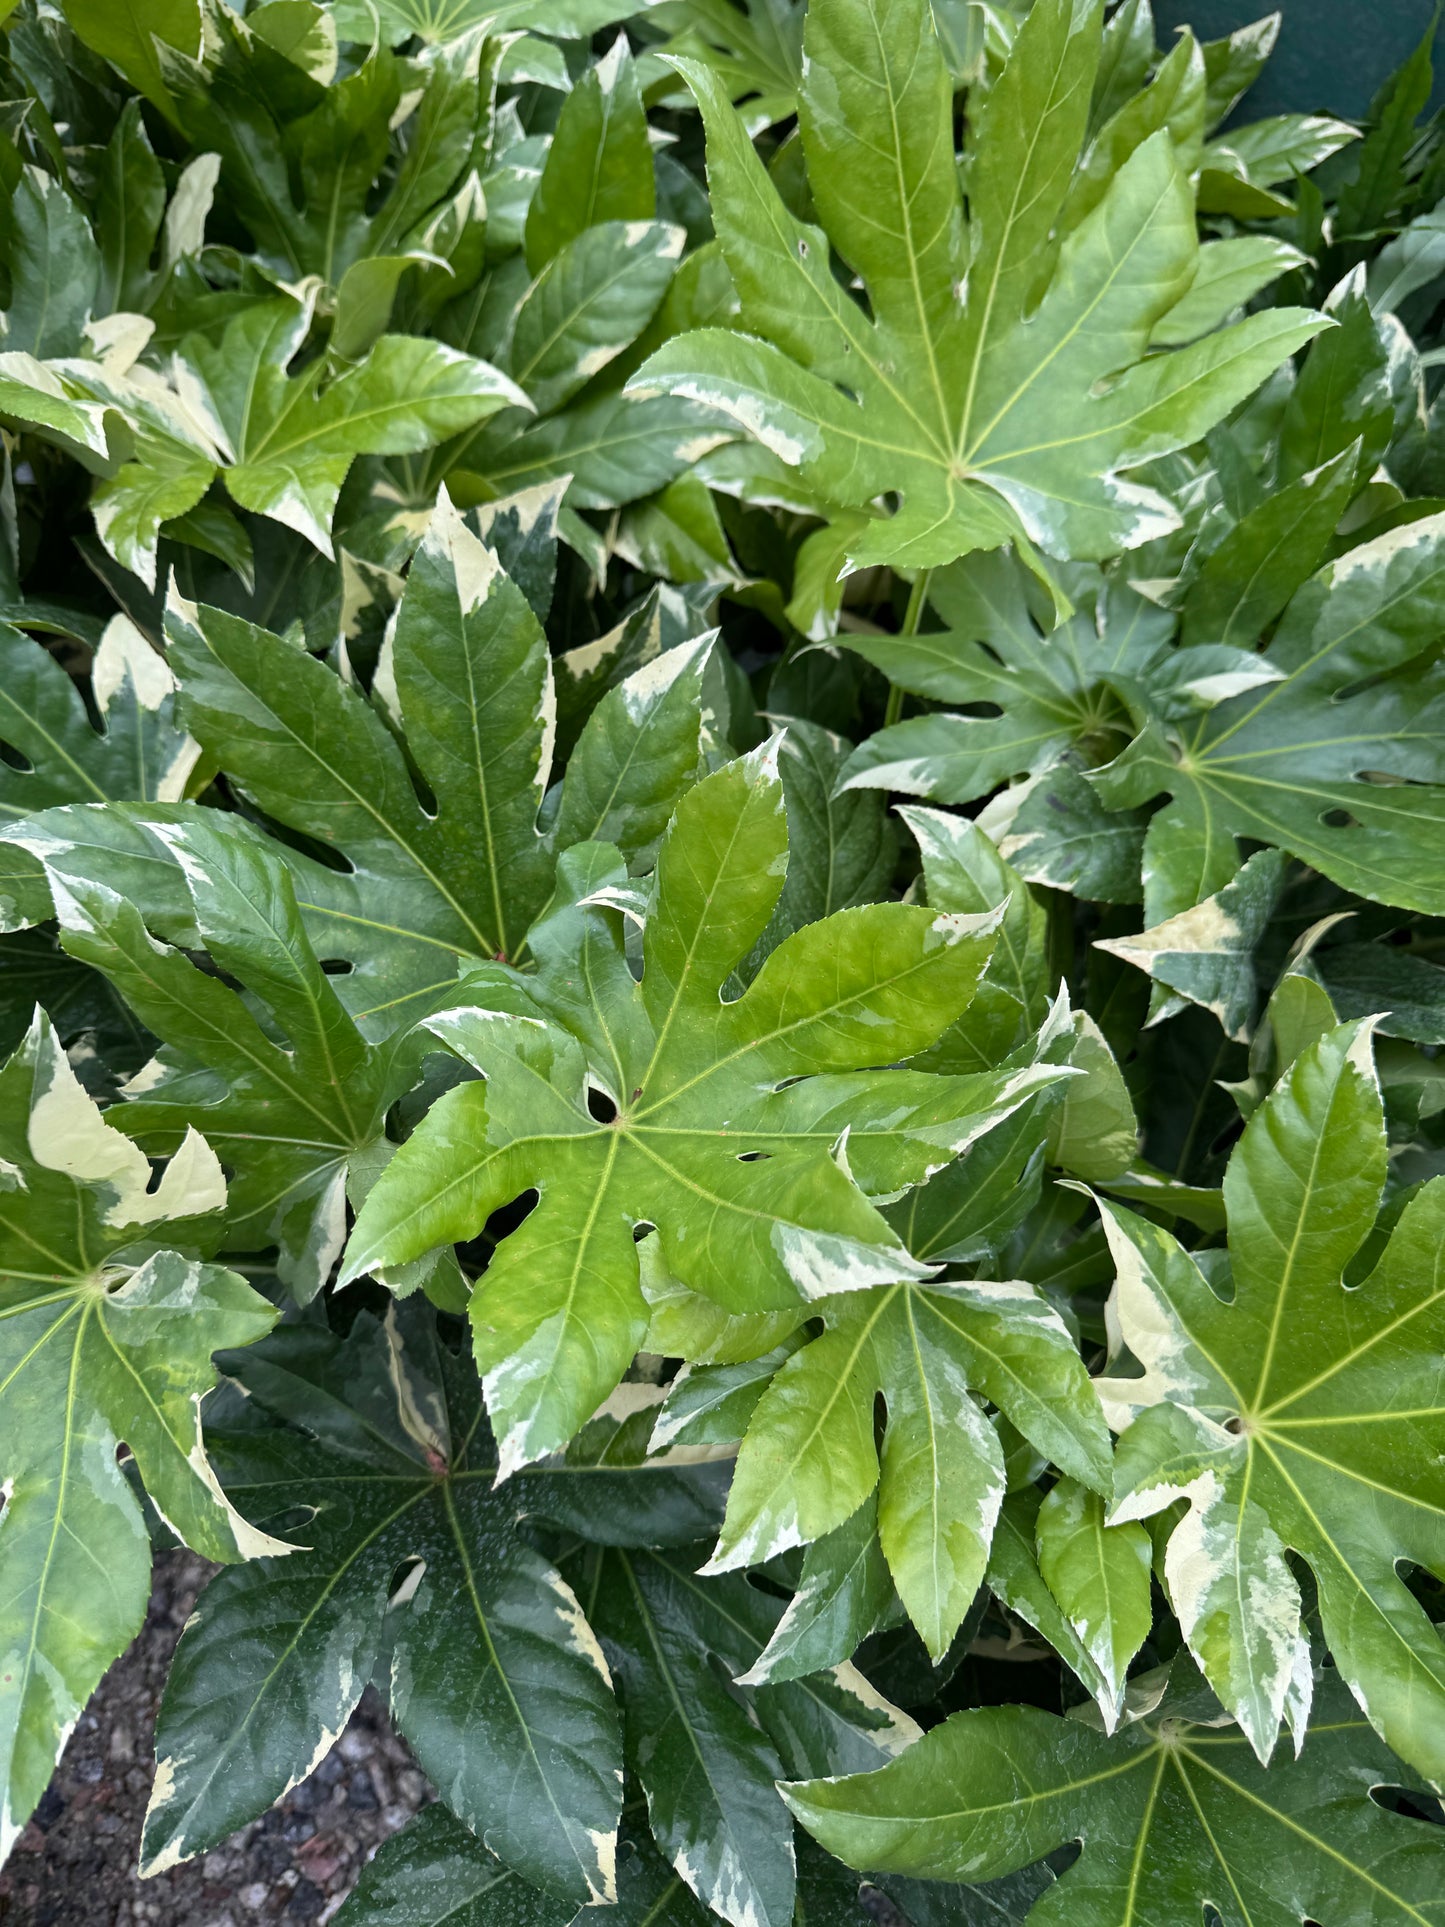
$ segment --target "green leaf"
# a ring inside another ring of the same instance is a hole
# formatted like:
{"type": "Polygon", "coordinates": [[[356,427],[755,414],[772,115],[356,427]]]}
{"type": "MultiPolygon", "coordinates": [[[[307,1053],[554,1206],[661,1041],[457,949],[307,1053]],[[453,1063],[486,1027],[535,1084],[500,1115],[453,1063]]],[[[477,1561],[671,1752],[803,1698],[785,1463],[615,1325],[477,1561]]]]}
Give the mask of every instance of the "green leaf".
{"type": "Polygon", "coordinates": [[[202,32],[201,10],[197,0],[65,0],[64,16],[79,38],[91,49],[113,64],[136,89],[165,112],[173,113],[157,43],[189,52],[199,52],[202,32]]]}
{"type": "Polygon", "coordinates": [[[939,1069],[986,1068],[1002,1062],[1007,1053],[1027,1045],[1048,1014],[1047,916],[1022,879],[1000,855],[990,838],[969,819],[905,805],[898,812],[918,843],[929,904],[941,910],[970,914],[999,909],[1003,912],[997,941],[978,993],[967,1012],[924,1061],[939,1069]]]}
{"type": "Polygon", "coordinates": [[[151,936],[141,912],[120,893],[86,877],[66,874],[63,849],[47,862],[50,885],[66,951],[104,974],[163,1045],[160,1054],[131,1081],[109,1119],[159,1154],[171,1151],[194,1121],[201,1123],[235,1175],[230,1200],[230,1237],[240,1251],[279,1245],[278,1273],[301,1301],[309,1300],[330,1276],[344,1236],[348,1174],[353,1160],[378,1148],[387,1107],[413,1075],[369,1047],[337,997],[306,938],[289,873],[261,839],[222,832],[209,812],[157,831],[181,868],[193,903],[197,930],[214,964],[260,1003],[271,1023],[268,1030],[238,992],[151,936]]]}
{"type": "Polygon", "coordinates": [[[1325,1718],[1298,1761],[1262,1770],[1239,1732],[1218,1729],[1212,1704],[1183,1674],[1154,1708],[1110,1738],[1087,1723],[1016,1705],[959,1713],[878,1774],[787,1787],[784,1796],[815,1837],[853,1863],[933,1879],[989,1880],[1034,1862],[1065,1842],[1084,1839],[1083,1855],[1032,1907],[1029,1927],[1129,1927],[1130,1922],[1191,1920],[1207,1903],[1229,1927],[1310,1919],[1332,1927],[1358,1922],[1421,1923],[1435,1911],[1445,1854],[1433,1828],[1373,1804],[1367,1787],[1399,1780],[1401,1770],[1337,1689],[1325,1694],[1325,1718]]]}
{"type": "MultiPolygon", "coordinates": [[[[92,661],[91,691],[103,728],[93,728],[80,689],[45,648],[10,625],[0,625],[0,655],[5,667],[0,693],[0,737],[24,758],[24,767],[0,766],[0,823],[17,827],[34,813],[63,804],[117,799],[174,802],[184,795],[200,751],[176,720],[175,679],[167,665],[123,615],[108,624],[92,661]]],[[[16,868],[6,876],[0,919],[9,930],[50,916],[49,895],[37,864],[13,848],[9,854],[16,868]]]]}
{"type": "MultiPolygon", "coordinates": [[[[788,871],[776,911],[759,945],[765,954],[789,933],[844,909],[878,900],[885,895],[897,858],[897,836],[885,814],[882,796],[861,792],[838,792],[838,780],[852,752],[852,744],[803,717],[780,718],[784,728],[778,757],[787,815],[789,846],[788,871]]],[[[938,901],[936,908],[971,912],[996,908],[995,904],[938,901]]]]}
{"type": "Polygon", "coordinates": [[[1202,46],[1207,79],[1206,104],[1206,124],[1212,128],[1224,119],[1258,78],[1275,48],[1280,30],[1281,16],[1277,12],[1240,27],[1226,36],[1202,46]]]}
{"type": "MultiPolygon", "coordinates": [[[[1247,1042],[1257,1010],[1258,990],[1255,953],[1278,903],[1287,863],[1281,852],[1264,850],[1251,857],[1222,891],[1152,928],[1131,937],[1095,940],[1098,947],[1149,973],[1157,983],[1214,1013],[1229,1038],[1247,1042]]],[[[1151,1021],[1170,1014],[1178,1001],[1166,1000],[1151,1021]]]]}
{"type": "Polygon", "coordinates": [[[636,69],[630,57],[625,35],[619,35],[608,55],[589,68],[565,99],[526,222],[526,258],[530,271],[537,275],[565,244],[598,223],[652,222],[657,207],[651,151],[636,69]]]}
{"type": "Polygon", "coordinates": [[[1111,1731],[1123,1704],[1127,1669],[1151,1630],[1151,1543],[1147,1531],[1138,1524],[1106,1524],[1106,1499],[1065,1476],[1052,1487],[1038,1509],[1035,1528],[1039,1572],[1096,1668],[1105,1687],[1105,1724],[1111,1731]]]}
{"type": "Polygon", "coordinates": [[[1220,643],[1249,648],[1324,559],[1326,548],[1358,482],[1360,451],[1351,445],[1333,458],[1274,491],[1233,526],[1206,560],[1191,585],[1180,638],[1186,646],[1220,643]]]}
{"type": "Polygon", "coordinates": [[[84,214],[59,181],[35,168],[24,172],[10,200],[6,242],[13,297],[5,318],[6,357],[20,353],[43,361],[79,353],[98,298],[102,266],[101,255],[84,214]]]}
{"type": "MultiPolygon", "coordinates": [[[[611,1553],[592,1606],[600,1630],[618,1656],[630,1764],[647,1791],[650,1826],[659,1844],[704,1906],[740,1927],[751,1920],[778,1927],[793,1920],[795,1871],[789,1818],[773,1786],[784,1771],[775,1748],[709,1665],[707,1646],[718,1637],[706,1595],[685,1568],[651,1554],[611,1553]]],[[[730,1658],[735,1632],[722,1651],[730,1658]]]]}
{"type": "Polygon", "coordinates": [[[1331,311],[1338,324],[1311,347],[1289,398],[1280,430],[1278,461],[1280,479],[1286,482],[1311,474],[1359,441],[1359,473],[1367,476],[1386,452],[1397,426],[1397,389],[1403,390],[1402,428],[1418,405],[1408,346],[1394,316],[1373,314],[1368,299],[1363,271],[1356,271],[1331,296],[1331,311]]]}
{"type": "Polygon", "coordinates": [[[704,640],[681,646],[644,667],[599,705],[571,759],[555,822],[545,834],[537,819],[550,774],[552,678],[545,638],[521,591],[443,497],[414,560],[371,701],[294,645],[233,616],[179,605],[170,612],[170,642],[192,728],[239,789],[273,820],[339,852],[349,866],[343,872],[288,852],[303,916],[318,957],[352,965],[336,986],[368,1034],[389,1035],[447,994],[459,959],[517,955],[550,891],[557,842],[615,835],[635,859],[651,851],[675,800],[699,767],[704,640]],[[430,795],[425,805],[389,723],[395,723],[430,795]]]}
{"type": "Polygon", "coordinates": [[[756,1922],[790,1923],[794,1917],[795,1873],[791,1823],[774,1787],[783,1771],[831,1771],[882,1764],[917,1736],[916,1725],[886,1702],[852,1666],[743,1693],[730,1689],[723,1676],[748,1674],[779,1617],[779,1603],[737,1577],[701,1579],[682,1556],[620,1550],[607,1553],[588,1590],[589,1610],[618,1665],[629,1763],[645,1789],[652,1833],[685,1882],[711,1912],[740,1927],[756,1922]]]}
{"type": "Polygon", "coordinates": [[[1074,1015],[1075,1042],[1068,1061],[1081,1075],[1064,1085],[1061,1100],[1050,1116],[1048,1140],[1050,1162],[1091,1183],[1120,1175],[1133,1160],[1138,1144],[1138,1127],[1131,1098],[1118,1064],[1095,1020],[1083,1011],[1074,1015]]]}
{"type": "Polygon", "coordinates": [[[908,637],[840,637],[897,685],[946,707],[884,728],[859,747],[843,777],[847,786],[895,789],[952,803],[968,803],[1019,777],[1037,776],[1052,768],[1075,743],[1094,743],[1130,729],[1126,711],[1113,685],[1117,678],[1147,679],[1173,624],[1161,611],[1133,607],[1127,588],[1101,599],[1101,610],[1075,615],[1059,629],[1039,621],[1032,606],[1030,577],[1017,555],[1006,552],[968,557],[931,579],[928,597],[948,625],[943,631],[908,637]]]}
{"type": "Polygon", "coordinates": [[[435,342],[383,334],[363,360],[321,386],[322,362],[309,363],[299,374],[289,372],[311,325],[310,307],[290,300],[258,303],[230,322],[218,345],[193,335],[180,348],[183,369],[218,455],[228,491],[240,507],[281,520],[330,555],[332,519],[338,495],[356,455],[417,453],[506,406],[529,406],[520,391],[496,369],[435,342]]]}
{"type": "Polygon", "coordinates": [[[370,1677],[380,1669],[395,1718],[425,1772],[446,1785],[449,1805],[525,1879],[574,1902],[610,1894],[620,1792],[620,1739],[607,1664],[570,1588],[516,1529],[519,1511],[552,1511],[552,1491],[575,1479],[585,1490],[561,1501],[608,1532],[610,1490],[633,1482],[676,1483],[672,1470],[556,1466],[500,1493],[474,1372],[441,1342],[429,1314],[400,1309],[381,1324],[362,1311],[345,1342],[317,1329],[293,1328],[237,1369],[250,1401],[272,1420],[218,1438],[213,1446],[231,1492],[256,1495],[279,1516],[302,1515],[308,1548],[281,1566],[266,1558],[211,1582],[178,1649],[157,1727],[158,1775],[146,1824],[143,1859],[153,1873],[213,1844],[274,1801],[330,1749],[370,1677]]]}
{"type": "Polygon", "coordinates": [[[635,400],[622,393],[604,393],[530,426],[518,426],[515,416],[479,436],[466,455],[468,467],[454,471],[459,497],[470,487],[475,498],[486,500],[566,476],[571,478],[567,504],[574,509],[607,509],[624,505],[664,487],[707,454],[732,438],[735,431],[713,411],[677,395],[635,400]]]}
{"type": "Polygon", "coordinates": [[[1145,1373],[1099,1383],[1112,1423],[1131,1424],[1120,1441],[1114,1518],[1145,1517],[1186,1496],[1191,1509],[1169,1536],[1164,1570],[1182,1629],[1215,1688],[1266,1760],[1305,1659],[1297,1583],[1283,1555],[1291,1547],[1314,1572],[1324,1633],[1339,1673],[1400,1757],[1435,1781],[1444,1777],[1445,1646],[1397,1570],[1406,1561],[1430,1570],[1441,1560],[1445,1499],[1433,1474],[1439,1422],[1432,1363],[1445,1293],[1439,1278],[1445,1187],[1437,1180],[1414,1195],[1370,1273],[1356,1289],[1344,1289],[1341,1274],[1373,1229],[1386,1169],[1384,1126],[1367,1025],[1336,1026],[1304,1050],[1248,1124],[1224,1178],[1233,1294],[1226,1303],[1172,1236],[1113,1206],[1102,1207],[1119,1278],[1114,1303],[1115,1327],[1145,1373]]]}
{"type": "Polygon", "coordinates": [[[1281,847],[1360,896],[1424,910],[1445,908],[1433,855],[1442,811],[1439,672],[1424,652],[1435,638],[1445,573],[1445,519],[1435,515],[1367,541],[1325,566],[1298,590],[1283,613],[1262,661],[1280,677],[1167,725],[1151,724],[1116,762],[1090,774],[1090,783],[1111,808],[1140,803],[1164,791],[1175,799],[1150,820],[1150,842],[1163,833],[1180,836],[1203,853],[1190,885],[1159,910],[1171,915],[1217,890],[1237,865],[1237,836],[1281,847]]]}
{"type": "Polygon", "coordinates": [[[867,1500],[843,1524],[807,1546],[797,1588],[765,1649],[742,1680],[758,1685],[798,1678],[845,1662],[864,1640],[880,1627],[894,1610],[894,1587],[879,1539],[876,1503],[867,1500]]]}
{"type": "Polygon", "coordinates": [[[1151,339],[1157,347],[1182,347],[1214,331],[1280,276],[1303,265],[1304,256],[1288,244],[1265,236],[1241,236],[1202,244],[1194,282],[1155,327],[1151,339]]]}
{"type": "Polygon", "coordinates": [[[335,1917],[339,1927],[569,1927],[576,1916],[572,1903],[533,1889],[494,1855],[444,1805],[437,1803],[423,1809],[402,1832],[382,1842],[335,1917]]]}
{"type": "Polygon", "coordinates": [[[1121,1695],[1101,1668],[1073,1622],[1064,1613],[1040,1570],[1038,1551],[1038,1522],[1043,1496],[1032,1483],[1005,1497],[994,1535],[985,1583],[1000,1603],[1029,1626],[1040,1632],[1094,1698],[1106,1726],[1117,1725],[1121,1695]]]}
{"type": "Polygon", "coordinates": [[[37,1801],[92,1691],[143,1624],[150,1583],[150,1546],[140,1506],[116,1459],[122,1442],[133,1457],[154,1506],[177,1537],[208,1558],[227,1561],[290,1549],[249,1525],[219,1489],[200,1434],[200,1402],[213,1383],[212,1351],[257,1340],[275,1320],[276,1311],[236,1274],[184,1253],[213,1248],[227,1196],[216,1153],[194,1131],[187,1134],[158,1185],[143,1153],[107,1123],[81,1088],[47,1019],[38,1009],[28,1034],[0,1073],[0,1144],[5,1162],[0,1205],[0,1475],[4,1488],[3,1543],[6,1581],[0,1611],[4,1750],[0,1754],[0,1854],[7,1854],[37,1801]]]}
{"type": "Polygon", "coordinates": [[[727,0],[663,0],[651,9],[653,21],[675,31],[661,51],[683,53],[706,60],[719,74],[754,134],[795,113],[802,74],[804,7],[795,0],[744,0],[740,7],[727,0]]]}
{"type": "Polygon", "coordinates": [[[523,981],[499,970],[475,972],[464,986],[476,1001],[429,1020],[429,1026],[485,1077],[443,1098],[389,1166],[359,1215],[346,1266],[351,1277],[475,1235],[492,1211],[535,1187],[540,1205],[498,1249],[473,1302],[473,1329],[490,1411],[509,1469],[560,1446],[614,1387],[646,1333],[635,1232],[655,1225],[668,1271],[730,1312],[774,1311],[918,1271],[867,1197],[894,1194],[923,1177],[1049,1075],[1023,1071],[981,1081],[875,1069],[928,1045],[969,1001],[989,950],[993,923],[889,904],[841,912],[784,940],[736,1001],[720,1003],[719,991],[768,923],[781,890],[788,846],[773,744],[713,774],[683,797],[664,840],[644,915],[642,983],[627,970],[617,904],[637,913],[616,854],[594,845],[563,860],[564,892],[530,939],[541,970],[523,981]]]}
{"type": "Polygon", "coordinates": [[[947,1650],[982,1579],[1004,1487],[999,1442],[969,1388],[991,1398],[1048,1457],[1107,1490],[1110,1477],[1107,1438],[1098,1403],[1067,1328],[1031,1285],[975,1282],[923,1288],[902,1284],[821,1301],[826,1331],[787,1360],[756,1407],[739,1459],[713,1570],[756,1562],[838,1530],[878,1488],[878,1532],[898,1593],[935,1660],[947,1650]],[[881,1395],[889,1412],[880,1452],[874,1438],[874,1403],[881,1395]]]}
{"type": "Polygon", "coordinates": [[[335,0],[338,31],[347,37],[370,45],[378,21],[393,45],[415,34],[432,45],[446,45],[484,22],[494,31],[530,28],[565,38],[586,38],[632,12],[631,0],[335,0]]]}
{"type": "Polygon", "coordinates": [[[839,509],[865,509],[886,493],[901,498],[896,514],[868,522],[848,544],[849,563],[929,567],[1024,535],[1051,554],[1100,557],[1168,531],[1176,517],[1165,500],[1125,471],[1196,440],[1323,324],[1300,310],[1270,310],[1176,352],[1142,358],[1153,329],[1194,280],[1199,250],[1188,183],[1164,128],[1129,153],[1090,213],[1056,246],[1050,238],[1074,180],[1099,50],[1099,8],[1056,0],[1033,7],[973,126],[966,228],[954,155],[952,83],[923,0],[822,0],[808,9],[799,123],[821,229],[795,219],[770,183],[717,74],[693,61],[676,62],[703,108],[716,230],[741,301],[741,333],[704,329],[666,344],[632,381],[633,392],[688,395],[730,414],[839,509]],[[872,319],[833,277],[830,243],[867,287],[872,319]]]}
{"type": "Polygon", "coordinates": [[[505,367],[541,414],[550,414],[565,403],[639,336],[665,294],[686,238],[682,228],[647,220],[615,220],[588,226],[568,237],[549,255],[517,308],[512,324],[505,367]]]}

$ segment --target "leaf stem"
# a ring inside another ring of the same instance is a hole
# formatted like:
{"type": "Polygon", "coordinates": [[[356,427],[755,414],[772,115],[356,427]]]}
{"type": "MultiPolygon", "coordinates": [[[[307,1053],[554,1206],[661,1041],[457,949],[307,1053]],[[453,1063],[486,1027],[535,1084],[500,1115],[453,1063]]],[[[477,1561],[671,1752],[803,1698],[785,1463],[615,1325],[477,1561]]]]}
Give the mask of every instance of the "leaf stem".
{"type": "MultiPolygon", "coordinates": [[[[917,634],[926,602],[932,571],[928,569],[919,569],[915,575],[911,588],[901,628],[897,633],[902,637],[910,637],[917,634]]],[[[900,721],[905,691],[899,684],[891,683],[883,726],[890,727],[900,721]]]]}

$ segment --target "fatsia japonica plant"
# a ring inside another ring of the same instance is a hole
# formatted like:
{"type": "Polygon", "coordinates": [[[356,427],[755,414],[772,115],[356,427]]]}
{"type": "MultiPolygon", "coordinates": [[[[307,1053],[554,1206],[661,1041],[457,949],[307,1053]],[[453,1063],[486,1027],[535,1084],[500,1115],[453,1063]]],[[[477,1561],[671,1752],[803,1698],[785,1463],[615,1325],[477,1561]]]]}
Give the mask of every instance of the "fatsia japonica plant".
{"type": "Polygon", "coordinates": [[[1356,126],[1317,112],[1247,117],[1278,18],[1159,49],[1148,0],[164,0],[19,0],[0,40],[0,1856],[45,1842],[30,1820],[97,1685],[143,1624],[152,1557],[209,1562],[156,1716],[154,1785],[135,1860],[154,1891],[296,1792],[370,1695],[431,1791],[328,1913],[343,1927],[701,1926],[1416,1927],[1445,1920],[1445,806],[1445,432],[1438,406],[1445,223],[1429,37],[1356,126]]]}

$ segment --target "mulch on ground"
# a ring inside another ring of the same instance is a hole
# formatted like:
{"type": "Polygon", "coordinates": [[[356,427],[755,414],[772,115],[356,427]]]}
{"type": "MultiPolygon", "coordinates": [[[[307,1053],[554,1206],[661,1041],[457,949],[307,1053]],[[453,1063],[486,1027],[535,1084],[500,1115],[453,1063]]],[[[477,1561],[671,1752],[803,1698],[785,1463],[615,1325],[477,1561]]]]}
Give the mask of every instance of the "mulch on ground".
{"type": "Polygon", "coordinates": [[[310,1927],[332,1917],[376,1847],[434,1795],[371,1691],[328,1757],[273,1810],[211,1851],[146,1882],[135,1876],[140,1834],[154,1769],[153,1725],[172,1651],[211,1568],[188,1552],[159,1555],[146,1625],[128,1651],[112,1666],[66,1749],[51,1785],[0,1876],[0,1920],[14,1927],[172,1927],[310,1927]]]}

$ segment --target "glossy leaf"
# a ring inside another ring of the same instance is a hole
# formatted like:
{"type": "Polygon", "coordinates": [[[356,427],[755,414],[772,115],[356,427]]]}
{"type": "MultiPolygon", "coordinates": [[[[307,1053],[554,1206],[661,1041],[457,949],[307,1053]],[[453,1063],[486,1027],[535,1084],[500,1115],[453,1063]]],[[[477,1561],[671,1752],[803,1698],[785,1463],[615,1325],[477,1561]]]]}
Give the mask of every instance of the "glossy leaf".
{"type": "MultiPolygon", "coordinates": [[[[215,1443],[229,1491],[260,1494],[278,1514],[306,1517],[307,1550],[280,1564],[264,1559],[210,1584],[180,1646],[157,1727],[159,1768],[142,1851],[151,1872],[205,1849],[268,1805],[327,1753],[373,1672],[386,1682],[394,1717],[425,1771],[446,1784],[449,1805],[523,1877],[573,1903],[610,1894],[620,1789],[620,1739],[607,1665],[569,1587],[517,1531],[518,1492],[493,1493],[496,1472],[473,1370],[448,1353],[427,1313],[398,1312],[381,1324],[362,1313],[346,1341],[297,1328],[239,1371],[251,1401],[269,1416],[215,1443]]],[[[668,1470],[608,1471],[558,1466],[552,1479],[582,1481],[593,1518],[604,1533],[608,1485],[676,1478],[668,1470]]],[[[548,1512],[552,1478],[539,1471],[520,1507],[548,1512]]]]}
{"type": "Polygon", "coordinates": [[[663,843],[644,910],[642,983],[626,968],[619,906],[639,914],[616,853],[596,844],[572,852],[551,914],[531,932],[537,976],[475,971],[465,984],[474,1000],[428,1021],[484,1078],[444,1097],[387,1169],[359,1215],[345,1267],[351,1277],[475,1235],[492,1211],[536,1187],[541,1204],[495,1255],[473,1302],[473,1335],[504,1463],[512,1469],[562,1445],[619,1380],[647,1331],[635,1239],[654,1225],[668,1271],[730,1312],[774,1311],[919,1271],[871,1202],[916,1183],[1055,1073],[1025,1069],[980,1080],[871,1068],[923,1049],[968,1004],[991,945],[992,920],[947,918],[913,906],[879,905],[839,913],[781,943],[741,998],[722,1003],[719,992],[770,919],[782,886],[788,835],[772,744],[710,776],[682,799],[663,843]]]}

